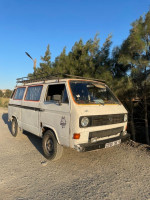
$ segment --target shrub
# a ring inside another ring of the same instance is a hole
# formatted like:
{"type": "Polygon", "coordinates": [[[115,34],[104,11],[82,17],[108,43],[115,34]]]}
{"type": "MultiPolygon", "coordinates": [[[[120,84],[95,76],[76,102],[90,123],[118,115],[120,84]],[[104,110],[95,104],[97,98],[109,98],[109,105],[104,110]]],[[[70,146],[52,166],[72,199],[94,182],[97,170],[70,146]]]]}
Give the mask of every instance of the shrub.
{"type": "Polygon", "coordinates": [[[8,107],[9,99],[10,98],[4,98],[0,97],[0,107],[8,107]]]}

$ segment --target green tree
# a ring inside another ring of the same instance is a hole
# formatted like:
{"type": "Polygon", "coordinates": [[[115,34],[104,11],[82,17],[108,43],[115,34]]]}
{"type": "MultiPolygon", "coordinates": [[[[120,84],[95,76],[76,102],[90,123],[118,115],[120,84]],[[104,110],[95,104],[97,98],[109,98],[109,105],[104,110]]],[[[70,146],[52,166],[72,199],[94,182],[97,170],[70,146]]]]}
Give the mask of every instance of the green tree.
{"type": "Polygon", "coordinates": [[[11,94],[12,94],[12,91],[8,89],[7,89],[4,95],[5,98],[10,98],[11,94]]]}
{"type": "Polygon", "coordinates": [[[88,52],[86,48],[86,45],[83,44],[83,40],[81,38],[78,43],[77,41],[72,48],[72,50],[73,51],[69,52],[68,56],[69,60],[70,74],[76,75],[79,76],[83,76],[87,73],[88,75],[88,69],[89,71],[87,64],[88,56],[89,58],[88,52]]]}
{"type": "Polygon", "coordinates": [[[113,72],[113,77],[118,79],[119,78],[125,77],[127,73],[127,72],[130,68],[130,65],[128,64],[124,64],[119,62],[120,51],[121,51],[120,47],[116,46],[118,47],[114,47],[112,51],[111,64],[110,63],[112,74],[113,72]]]}
{"type": "Polygon", "coordinates": [[[51,71],[51,58],[50,47],[48,44],[44,57],[41,56],[42,63],[41,61],[39,70],[40,72],[45,74],[46,76],[46,73],[50,73],[51,71]]]}
{"type": "Polygon", "coordinates": [[[41,67],[36,68],[34,72],[32,73],[34,74],[28,74],[28,76],[30,79],[39,78],[47,76],[52,73],[52,67],[51,58],[50,47],[48,43],[48,45],[44,56],[41,56],[42,63],[41,61],[40,66],[41,67]]]}
{"type": "Polygon", "coordinates": [[[110,61],[109,54],[110,56],[111,36],[110,34],[101,48],[100,49],[99,43],[100,39],[98,38],[98,34],[96,34],[94,38],[89,40],[84,44],[82,39],[81,39],[73,45],[72,50],[66,56],[66,48],[64,48],[62,53],[55,60],[54,65],[53,63],[54,68],[54,72],[58,71],[57,72],[70,74],[80,76],[98,78],[107,78],[109,81],[112,80],[112,74],[110,71],[110,66],[109,68],[110,61]]]}
{"type": "Polygon", "coordinates": [[[110,87],[113,85],[113,75],[111,67],[110,50],[111,44],[112,46],[112,40],[111,42],[112,37],[111,33],[106,39],[102,47],[98,49],[96,54],[94,58],[95,69],[94,73],[94,77],[100,79],[102,79],[106,81],[110,87]]]}
{"type": "Polygon", "coordinates": [[[145,78],[146,73],[148,68],[150,69],[150,11],[144,16],[146,17],[140,17],[139,19],[132,23],[132,29],[130,30],[130,34],[128,38],[123,42],[120,53],[120,57],[119,59],[120,63],[126,64],[130,65],[131,73],[131,75],[133,78],[140,74],[140,75],[143,74],[144,76],[140,78],[145,78]]]}
{"type": "Polygon", "coordinates": [[[141,98],[144,102],[144,108],[145,114],[144,118],[145,124],[145,130],[146,140],[149,145],[150,143],[148,128],[148,124],[147,103],[147,84],[146,80],[147,76],[147,73],[150,68],[150,10],[144,17],[140,17],[139,19],[132,23],[132,29],[130,30],[130,34],[126,40],[123,43],[121,47],[119,62],[122,64],[126,65],[130,65],[131,76],[134,86],[135,90],[137,87],[137,92],[141,94],[140,96],[141,98]]]}
{"type": "Polygon", "coordinates": [[[67,55],[66,54],[66,47],[64,47],[63,50],[59,56],[55,58],[55,61],[53,65],[53,73],[56,74],[58,73],[63,74],[69,74],[70,72],[69,63],[69,59],[67,55]]]}
{"type": "Polygon", "coordinates": [[[66,48],[64,48],[62,53],[56,58],[54,64],[53,63],[54,69],[54,71],[57,71],[61,73],[65,73],[79,76],[83,76],[90,77],[94,75],[95,66],[94,59],[98,50],[99,46],[99,40],[96,35],[93,41],[92,39],[89,40],[84,44],[82,39],[81,39],[73,45],[72,50],[66,56],[66,48]]]}

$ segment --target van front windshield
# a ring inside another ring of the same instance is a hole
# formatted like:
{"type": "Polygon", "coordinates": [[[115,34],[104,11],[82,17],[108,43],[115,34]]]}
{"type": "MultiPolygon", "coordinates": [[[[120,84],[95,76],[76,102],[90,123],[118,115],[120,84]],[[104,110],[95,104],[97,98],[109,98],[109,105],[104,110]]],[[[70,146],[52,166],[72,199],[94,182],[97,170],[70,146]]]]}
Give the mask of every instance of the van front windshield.
{"type": "Polygon", "coordinates": [[[119,102],[117,99],[106,85],[98,82],[86,81],[69,81],[73,97],[76,102],[76,103],[81,104],[103,104],[101,105],[110,104],[119,104],[119,102]]]}

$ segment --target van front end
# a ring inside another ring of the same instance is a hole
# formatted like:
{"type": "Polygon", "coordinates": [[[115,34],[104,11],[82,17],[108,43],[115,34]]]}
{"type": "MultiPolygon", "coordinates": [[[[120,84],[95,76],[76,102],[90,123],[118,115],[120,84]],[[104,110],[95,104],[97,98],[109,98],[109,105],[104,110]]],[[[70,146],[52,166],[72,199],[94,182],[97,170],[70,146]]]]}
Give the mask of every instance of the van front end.
{"type": "Polygon", "coordinates": [[[78,151],[86,151],[98,149],[111,147],[119,144],[125,141],[130,137],[127,131],[127,119],[128,121],[127,111],[117,98],[113,94],[105,84],[96,82],[75,80],[70,82],[70,92],[72,97],[71,100],[71,122],[72,126],[70,128],[71,132],[70,133],[70,146],[78,151]]]}
{"type": "Polygon", "coordinates": [[[99,115],[95,115],[85,116],[79,117],[79,126],[78,130],[74,130],[72,134],[72,147],[78,151],[86,151],[98,149],[111,147],[119,144],[125,141],[130,137],[128,133],[127,132],[127,115],[128,114],[125,113],[121,114],[117,114],[99,115]]]}

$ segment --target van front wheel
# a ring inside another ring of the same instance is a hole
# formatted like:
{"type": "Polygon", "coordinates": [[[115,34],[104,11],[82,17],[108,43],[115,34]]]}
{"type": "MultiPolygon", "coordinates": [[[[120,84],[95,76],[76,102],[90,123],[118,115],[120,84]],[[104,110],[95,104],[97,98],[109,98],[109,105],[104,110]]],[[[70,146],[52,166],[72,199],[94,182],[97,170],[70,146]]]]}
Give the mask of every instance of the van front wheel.
{"type": "Polygon", "coordinates": [[[43,138],[42,142],[42,146],[44,154],[45,157],[49,160],[58,160],[62,155],[63,151],[63,147],[59,144],[58,143],[56,138],[53,132],[49,130],[47,130],[44,135],[43,138]]]}

